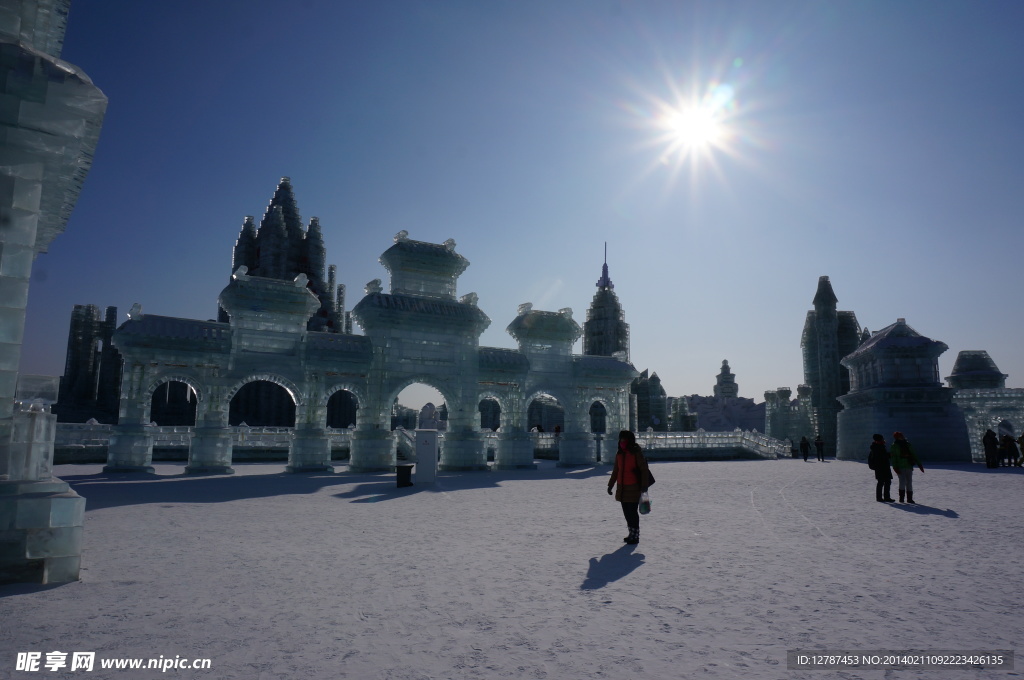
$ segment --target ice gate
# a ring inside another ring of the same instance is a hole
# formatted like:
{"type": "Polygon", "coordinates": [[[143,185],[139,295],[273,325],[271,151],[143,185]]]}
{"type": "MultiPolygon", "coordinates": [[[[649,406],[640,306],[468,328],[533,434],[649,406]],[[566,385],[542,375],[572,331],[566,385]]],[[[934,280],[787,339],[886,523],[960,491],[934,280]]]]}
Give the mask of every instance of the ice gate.
{"type": "MultiPolygon", "coordinates": [[[[321,306],[303,274],[290,281],[253,276],[240,266],[218,299],[228,322],[201,321],[144,314],[137,304],[112,339],[124,358],[119,415],[108,449],[107,471],[151,471],[153,440],[149,411],[154,392],[168,381],[188,384],[197,400],[196,423],[189,446],[188,472],[231,473],[232,433],[228,418],[230,400],[246,384],[261,380],[278,384],[294,399],[296,414],[287,470],[297,471],[331,470],[326,408],[333,394],[346,389],[357,401],[360,414],[351,437],[350,470],[375,472],[394,468],[395,442],[390,427],[391,406],[399,393],[414,382],[437,388],[448,406],[449,418],[440,460],[441,470],[484,470],[489,468],[477,410],[482,399],[494,399],[501,410],[495,464],[498,469],[533,468],[534,444],[527,427],[527,408],[540,394],[555,398],[565,410],[565,426],[560,436],[559,465],[593,464],[590,409],[596,402],[605,408],[607,432],[628,428],[630,383],[638,371],[619,357],[572,355],[572,346],[583,332],[568,308],[555,312],[534,310],[527,302],[507,328],[518,344],[518,350],[479,346],[479,337],[491,322],[472,293],[457,298],[456,281],[469,265],[451,240],[441,244],[414,241],[402,230],[379,260],[390,274],[390,291],[385,293],[379,279],[370,282],[352,313],[365,332],[364,336],[310,331],[306,324],[321,306]]],[[[615,456],[612,447],[603,447],[602,457],[615,456]]]]}

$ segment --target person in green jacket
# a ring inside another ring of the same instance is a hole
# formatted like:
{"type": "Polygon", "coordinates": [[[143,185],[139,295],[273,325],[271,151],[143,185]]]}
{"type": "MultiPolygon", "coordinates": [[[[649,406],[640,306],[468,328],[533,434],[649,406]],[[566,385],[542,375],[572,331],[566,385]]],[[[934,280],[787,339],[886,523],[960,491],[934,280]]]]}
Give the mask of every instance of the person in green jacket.
{"type": "Polygon", "coordinates": [[[894,435],[894,442],[890,450],[891,464],[899,479],[899,501],[903,503],[905,497],[907,503],[914,505],[912,481],[913,469],[915,465],[924,473],[923,466],[915,454],[911,445],[902,432],[896,431],[894,435]]]}

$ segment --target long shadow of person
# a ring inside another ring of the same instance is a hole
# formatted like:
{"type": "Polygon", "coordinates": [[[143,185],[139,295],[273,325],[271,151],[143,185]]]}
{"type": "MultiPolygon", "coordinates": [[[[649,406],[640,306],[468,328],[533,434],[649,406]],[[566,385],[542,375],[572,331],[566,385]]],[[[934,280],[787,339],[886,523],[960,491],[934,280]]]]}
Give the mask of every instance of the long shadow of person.
{"type": "Polygon", "coordinates": [[[635,553],[635,545],[624,545],[619,549],[600,558],[590,558],[588,571],[585,580],[580,586],[580,590],[596,590],[622,578],[644,564],[645,556],[641,553],[635,553]]]}

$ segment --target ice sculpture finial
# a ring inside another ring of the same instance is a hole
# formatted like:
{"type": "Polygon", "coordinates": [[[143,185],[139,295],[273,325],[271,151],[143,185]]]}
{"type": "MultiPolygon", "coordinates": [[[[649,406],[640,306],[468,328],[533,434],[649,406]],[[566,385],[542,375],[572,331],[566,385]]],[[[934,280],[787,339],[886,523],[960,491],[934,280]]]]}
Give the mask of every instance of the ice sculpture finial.
{"type": "Polygon", "coordinates": [[[573,312],[572,308],[567,307],[559,309],[559,313],[562,315],[570,319],[572,318],[573,312]]]}
{"type": "Polygon", "coordinates": [[[531,312],[533,308],[533,303],[527,302],[519,305],[517,310],[517,314],[521,316],[527,314],[531,312]]]}
{"type": "Polygon", "coordinates": [[[127,315],[130,320],[139,320],[143,318],[142,307],[140,303],[134,303],[130,309],[127,315]]]}
{"type": "Polygon", "coordinates": [[[461,297],[460,300],[461,303],[466,304],[473,306],[478,306],[478,296],[475,292],[471,292],[461,297]]]}
{"type": "Polygon", "coordinates": [[[408,241],[408,230],[400,230],[392,239],[397,243],[408,241]]]}
{"type": "Polygon", "coordinates": [[[293,280],[294,285],[299,288],[303,288],[307,287],[309,281],[308,276],[304,273],[299,273],[293,280]]]}
{"type": "Polygon", "coordinates": [[[248,266],[242,265],[237,268],[233,274],[232,278],[237,280],[242,279],[248,279],[248,266]]]}
{"type": "Polygon", "coordinates": [[[456,246],[455,240],[451,238],[447,239],[449,240],[444,241],[443,245],[448,251],[453,252],[456,246]]]}
{"type": "Polygon", "coordinates": [[[610,279],[608,272],[607,257],[607,242],[605,242],[605,250],[604,263],[602,267],[602,275],[596,285],[598,288],[610,290],[614,289],[614,285],[610,279]]]}
{"type": "Polygon", "coordinates": [[[380,278],[371,281],[367,283],[364,289],[365,295],[378,294],[382,292],[382,283],[380,278]]]}

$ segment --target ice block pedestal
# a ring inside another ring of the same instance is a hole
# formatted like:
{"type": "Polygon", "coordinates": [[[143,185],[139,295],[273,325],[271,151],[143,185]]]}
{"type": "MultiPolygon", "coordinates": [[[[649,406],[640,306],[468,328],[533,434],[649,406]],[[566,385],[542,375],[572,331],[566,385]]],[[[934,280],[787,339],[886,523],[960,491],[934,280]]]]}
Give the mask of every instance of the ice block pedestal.
{"type": "MultiPolygon", "coordinates": [[[[0,470],[0,583],[11,582],[56,583],[77,580],[79,574],[85,500],[72,491],[68,484],[51,476],[56,417],[42,399],[27,400],[21,389],[11,420],[12,428],[0,470]]],[[[56,399],[56,378],[49,378],[53,381],[51,402],[56,399]]],[[[33,376],[21,376],[22,384],[28,383],[33,376]]],[[[39,385],[36,380],[31,391],[39,385]]]]}
{"type": "Polygon", "coordinates": [[[394,469],[395,461],[395,441],[390,431],[381,429],[362,429],[358,428],[352,433],[349,469],[354,472],[369,472],[390,471],[394,469]]]}
{"type": "Polygon", "coordinates": [[[558,467],[585,466],[595,464],[595,454],[593,438],[591,434],[584,432],[568,432],[560,434],[558,467]]]}
{"type": "Polygon", "coordinates": [[[529,432],[521,431],[499,433],[498,445],[495,458],[495,466],[498,470],[521,469],[537,469],[534,460],[534,442],[529,432]]]}
{"type": "Polygon", "coordinates": [[[333,472],[334,468],[330,464],[330,442],[323,428],[311,426],[296,427],[289,453],[289,463],[285,470],[292,472],[333,472]]]}

